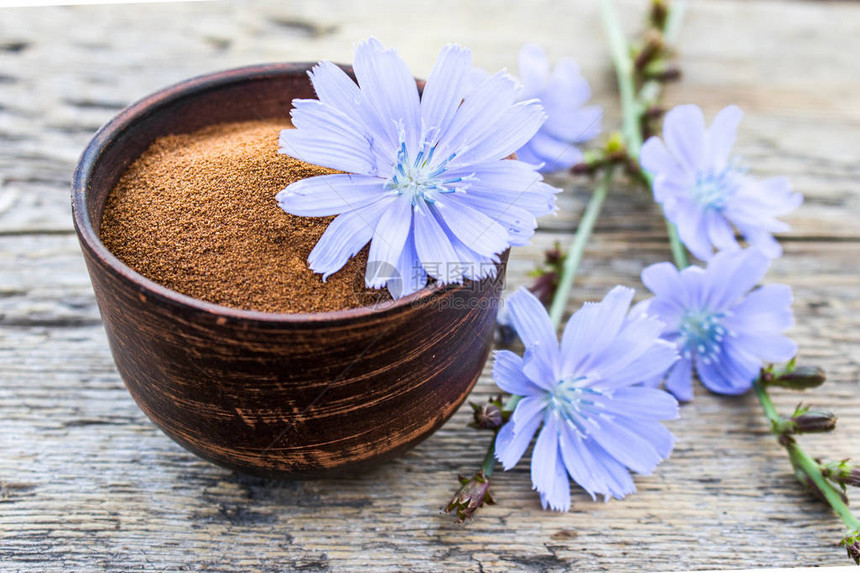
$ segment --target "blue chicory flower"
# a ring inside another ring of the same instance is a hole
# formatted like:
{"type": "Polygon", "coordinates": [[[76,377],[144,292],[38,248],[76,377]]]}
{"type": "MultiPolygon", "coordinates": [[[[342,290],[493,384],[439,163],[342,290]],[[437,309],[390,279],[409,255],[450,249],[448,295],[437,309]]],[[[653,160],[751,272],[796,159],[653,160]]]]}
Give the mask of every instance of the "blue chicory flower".
{"type": "MultiPolygon", "coordinates": [[[[749,248],[741,251],[724,251],[715,255],[705,269],[694,266],[678,271],[673,264],[666,262],[647,267],[642,274],[642,280],[655,296],[641,303],[634,310],[656,317],[666,325],[662,337],[677,345],[681,358],[666,376],[666,388],[681,401],[693,400],[692,375],[694,365],[701,382],[712,392],[731,395],[742,394],[750,389],[764,362],[783,363],[796,355],[797,345],[781,333],[793,325],[792,292],[788,285],[775,284],[766,285],[749,292],[767,272],[770,262],[769,258],[756,248],[749,248]]],[[[657,384],[662,377],[658,377],[652,383],[657,384]]]]}
{"type": "Polygon", "coordinates": [[[417,291],[426,285],[428,275],[444,284],[482,278],[495,273],[498,256],[510,246],[526,244],[534,233],[536,218],[554,211],[556,189],[544,183],[532,165],[507,158],[536,132],[546,117],[538,101],[516,102],[516,81],[501,71],[466,93],[471,69],[471,51],[455,45],[447,45],[439,55],[421,96],[404,60],[372,38],[356,45],[354,69],[359,85],[333,63],[322,61],[309,73],[319,100],[294,100],[291,115],[295,128],[281,131],[280,152],[305,161],[346,172],[299,180],[279,193],[276,200],[286,212],[301,216],[336,216],[308,257],[310,268],[327,279],[370,241],[366,285],[377,289],[387,285],[395,298],[417,291]]]}
{"type": "Polygon", "coordinates": [[[582,75],[576,62],[570,58],[561,59],[552,70],[545,50],[536,44],[526,44],[520,49],[518,66],[519,78],[523,86],[518,99],[525,100],[535,98],[540,100],[548,117],[537,133],[525,144],[516,151],[520,160],[535,164],[543,164],[541,172],[553,172],[567,169],[582,161],[583,153],[577,146],[595,137],[601,132],[602,109],[596,105],[584,106],[592,95],[589,83],[582,75]]]}
{"type": "Polygon", "coordinates": [[[635,291],[617,286],[600,303],[587,303],[571,317],[564,330],[560,345],[546,309],[533,294],[522,288],[506,299],[511,320],[526,349],[524,357],[505,350],[495,352],[493,379],[503,391],[522,396],[509,422],[501,428],[496,440],[496,456],[506,469],[512,468],[522,457],[538,428],[542,425],[531,459],[532,484],[540,493],[543,506],[566,512],[570,506],[569,476],[593,497],[597,494],[620,499],[636,490],[629,470],[646,475],[671,453],[675,438],[659,421],[678,418],[678,402],[667,392],[636,384],[664,373],[677,359],[675,346],[659,338],[664,326],[659,321],[643,314],[633,317],[627,315],[635,291]]]}
{"type": "Polygon", "coordinates": [[[726,107],[716,115],[711,125],[706,128],[702,110],[696,105],[681,105],[667,112],[663,126],[663,140],[655,135],[646,141],[641,152],[640,161],[643,168],[654,175],[653,188],[655,200],[663,206],[667,218],[677,226],[681,241],[699,259],[706,261],[713,257],[713,250],[740,249],[732,225],[744,236],[748,243],[773,259],[782,255],[782,249],[771,233],[790,230],[789,225],[776,218],[795,210],[803,201],[802,195],[793,192],[787,179],[782,177],[759,179],[750,176],[731,154],[742,113],[737,106],[726,107]]]}

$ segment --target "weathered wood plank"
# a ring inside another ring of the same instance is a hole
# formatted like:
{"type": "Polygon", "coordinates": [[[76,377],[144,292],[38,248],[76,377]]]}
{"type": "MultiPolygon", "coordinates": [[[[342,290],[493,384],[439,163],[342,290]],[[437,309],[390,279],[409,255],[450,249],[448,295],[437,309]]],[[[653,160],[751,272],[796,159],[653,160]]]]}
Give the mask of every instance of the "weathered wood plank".
{"type": "MultiPolygon", "coordinates": [[[[94,130],[124,105],[163,85],[206,71],[269,60],[350,60],[353,40],[372,34],[399,48],[418,74],[427,75],[438,47],[451,39],[472,46],[479,64],[492,69],[514,64],[520,43],[538,40],[555,56],[575,55],[594,84],[597,101],[608,107],[607,126],[618,124],[608,57],[594,2],[409,3],[387,1],[311,3],[228,2],[3,10],[0,14],[0,559],[3,570],[382,571],[466,571],[657,570],[844,564],[838,520],[798,488],[782,451],[769,435],[751,396],[728,400],[700,392],[671,427],[680,440],[673,457],[654,474],[637,480],[639,492],[623,502],[595,503],[578,493],[570,515],[541,512],[525,465],[496,478],[497,504],[464,528],[439,512],[459,473],[473,471],[485,446],[466,425],[470,410],[466,407],[430,439],[404,457],[358,478],[280,484],[236,475],[196,459],[163,436],[136,407],[116,374],[71,226],[67,184],[77,156],[94,130]]],[[[729,2],[691,4],[681,40],[685,80],[669,92],[670,103],[697,101],[711,114],[732,101],[747,110],[737,148],[757,174],[789,176],[808,201],[789,221],[795,226],[767,280],[794,286],[798,324],[792,331],[806,358],[827,368],[832,381],[804,398],[841,414],[837,435],[804,439],[813,454],[855,455],[860,423],[860,270],[855,259],[860,248],[857,135],[860,112],[860,6],[846,2],[729,2]]],[[[661,220],[648,195],[619,188],[610,198],[582,266],[570,311],[583,299],[596,299],[617,282],[636,286],[643,266],[669,258],[661,220]]],[[[587,197],[583,183],[562,178],[561,216],[546,220],[533,245],[516,250],[509,264],[509,289],[528,282],[527,274],[554,240],[569,241],[587,197]]],[[[642,3],[619,1],[626,26],[634,31],[642,3]]],[[[494,391],[487,367],[471,399],[482,400],[494,391]]],[[[773,396],[780,409],[792,409],[799,395],[782,391],[773,396]]]]}
{"type": "MultiPolygon", "coordinates": [[[[0,551],[15,568],[56,558],[72,568],[98,566],[117,571],[189,565],[192,570],[229,570],[244,566],[275,570],[287,563],[312,569],[430,570],[439,567],[492,571],[512,567],[530,570],[621,568],[633,558],[656,569],[708,566],[839,563],[842,556],[831,546],[841,528],[828,513],[796,487],[783,454],[756,413],[755,398],[722,399],[700,392],[672,428],[680,440],[674,455],[654,476],[637,479],[640,493],[622,502],[594,503],[578,493],[571,515],[541,512],[524,466],[498,478],[496,492],[501,501],[463,529],[437,513],[459,472],[468,472],[482,456],[482,444],[465,425],[470,415],[465,407],[438,433],[407,456],[360,478],[284,484],[243,477],[205,464],[173,444],[148,422],[131,400],[114,371],[102,328],[94,323],[93,305],[72,305],[60,323],[45,327],[43,301],[88,300],[73,236],[48,236],[1,238],[3,292],[23,293],[0,320],[0,411],[1,531],[0,551]],[[735,550],[709,540],[730,538],[735,550]],[[772,547],[766,555],[757,550],[764,538],[772,547]]],[[[846,263],[854,258],[850,244],[805,242],[787,245],[787,258],[776,265],[770,279],[788,281],[796,288],[799,324],[793,331],[807,357],[827,367],[834,380],[814,393],[814,404],[841,412],[840,440],[809,440],[811,449],[836,457],[855,453],[848,437],[860,432],[858,391],[860,307],[855,295],[860,279],[846,263]]],[[[641,266],[666,257],[665,244],[650,240],[632,246],[629,235],[599,234],[590,250],[576,298],[596,298],[615,282],[634,284],[641,266]]],[[[524,284],[533,259],[556,237],[546,234],[511,260],[509,287],[524,284]]],[[[482,400],[494,390],[487,368],[472,398],[482,400]]],[[[798,396],[785,392],[775,396],[779,408],[792,408],[798,396]]]]}
{"type": "MultiPolygon", "coordinates": [[[[207,71],[270,60],[350,60],[354,39],[372,33],[397,46],[418,74],[427,75],[438,47],[448,41],[459,41],[473,47],[477,64],[492,69],[515,67],[516,51],[522,41],[541,41],[555,57],[576,56],[595,88],[595,100],[607,109],[606,126],[617,125],[611,73],[606,68],[608,57],[595,5],[576,1],[559,7],[545,0],[528,6],[510,3],[489,12],[445,2],[422,8],[422,39],[417,42],[408,27],[382,24],[378,15],[385,13],[390,22],[405,22],[414,9],[394,2],[375,1],[373,9],[344,2],[324,13],[300,2],[284,7],[259,2],[240,12],[228,3],[23,9],[6,9],[0,27],[0,40],[19,49],[0,51],[3,88],[0,92],[0,232],[70,230],[66,187],[77,156],[93,132],[123,106],[167,84],[207,71]],[[158,30],[163,42],[148,42],[149,30],[158,30]],[[509,34],[500,42],[499,29],[509,34]]],[[[807,197],[806,209],[789,217],[797,235],[860,237],[860,229],[850,214],[860,211],[860,196],[850,191],[860,172],[853,149],[860,120],[860,62],[848,55],[860,51],[858,6],[840,3],[822,5],[758,3],[752,9],[743,3],[697,4],[689,12],[681,40],[681,64],[685,71],[684,87],[670,91],[670,103],[698,101],[710,115],[726,104],[736,102],[749,112],[739,139],[738,153],[762,176],[787,175],[807,197]],[[758,27],[776,19],[782,24],[762,33],[758,27]]],[[[600,224],[613,229],[642,210],[617,203],[600,224]]],[[[546,223],[548,228],[569,227],[578,219],[577,205],[564,197],[560,219],[546,223]]],[[[637,29],[640,3],[622,2],[622,12],[631,31],[637,29]]],[[[659,231],[659,221],[641,222],[659,231]]]]}

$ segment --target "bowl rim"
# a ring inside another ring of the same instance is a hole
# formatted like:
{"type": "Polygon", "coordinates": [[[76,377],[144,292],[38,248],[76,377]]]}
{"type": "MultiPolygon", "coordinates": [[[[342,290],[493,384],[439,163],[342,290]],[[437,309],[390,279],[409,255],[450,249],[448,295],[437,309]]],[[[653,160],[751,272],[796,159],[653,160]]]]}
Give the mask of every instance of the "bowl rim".
{"type": "MultiPolygon", "coordinates": [[[[284,62],[245,66],[199,75],[176,83],[145,96],[123,109],[97,131],[85,148],[78,162],[72,179],[71,192],[72,211],[75,230],[82,247],[112,274],[135,287],[143,295],[163,304],[189,308],[212,317],[219,321],[301,325],[312,323],[332,324],[385,316],[425,306],[441,296],[449,296],[459,290],[468,288],[469,280],[461,284],[443,285],[433,283],[414,293],[376,307],[366,306],[313,313],[274,313],[229,307],[195,298],[170,289],[138,273],[109,251],[100,238],[92,223],[86,202],[92,177],[98,167],[102,154],[138,122],[181,100],[192,98],[208,91],[246,82],[287,75],[300,75],[308,72],[317,62],[284,62]]],[[[507,251],[499,255],[501,268],[507,256],[507,251]]],[[[347,73],[352,71],[351,66],[339,64],[347,73]]]]}

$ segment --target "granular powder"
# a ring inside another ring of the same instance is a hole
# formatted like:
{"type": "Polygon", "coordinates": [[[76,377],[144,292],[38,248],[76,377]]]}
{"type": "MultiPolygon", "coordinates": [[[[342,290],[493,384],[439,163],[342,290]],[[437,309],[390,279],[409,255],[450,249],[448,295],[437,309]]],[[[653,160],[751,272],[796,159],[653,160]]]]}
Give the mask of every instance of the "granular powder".
{"type": "Polygon", "coordinates": [[[290,123],[288,119],[219,124],[190,134],[166,136],[155,141],[126,171],[108,198],[99,235],[111,253],[142,275],[173,290],[206,301],[237,308],[269,312],[302,313],[351,308],[390,299],[386,290],[365,289],[363,279],[367,258],[367,247],[325,282],[308,268],[307,257],[333,218],[305,218],[287,214],[278,207],[274,196],[294,180],[336,172],[276,153],[279,130],[290,123]]]}

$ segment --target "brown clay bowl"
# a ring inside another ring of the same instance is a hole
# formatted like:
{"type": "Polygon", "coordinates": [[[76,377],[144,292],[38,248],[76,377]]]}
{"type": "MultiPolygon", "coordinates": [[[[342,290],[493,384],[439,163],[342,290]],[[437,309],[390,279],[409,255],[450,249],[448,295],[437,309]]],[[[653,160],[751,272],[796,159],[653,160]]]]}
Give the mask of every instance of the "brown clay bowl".
{"type": "Polygon", "coordinates": [[[72,197],[74,221],[116,366],[133,398],[155,424],[186,449],[221,466],[268,477],[306,477],[348,472],[403,452],[438,429],[462,403],[479,376],[488,355],[505,262],[496,278],[449,288],[431,286],[388,305],[311,314],[275,314],[227,308],[179,294],[141,276],[111,254],[97,236],[107,196],[125,169],[159,136],[190,132],[216,123],[286,116],[293,98],[315,97],[307,73],[312,64],[277,64],[236,69],[192,79],[160,91],[123,110],[95,135],[81,157],[73,178],[72,197]]]}

